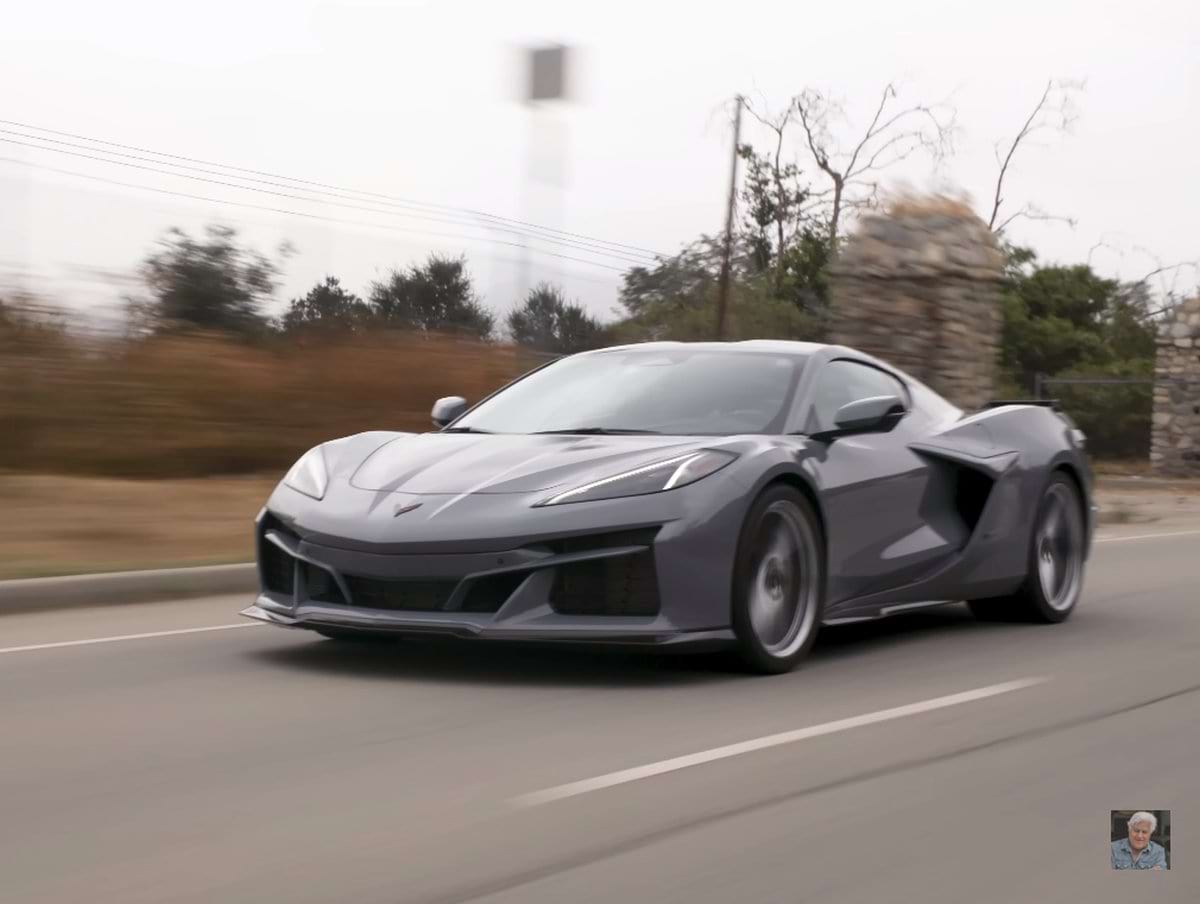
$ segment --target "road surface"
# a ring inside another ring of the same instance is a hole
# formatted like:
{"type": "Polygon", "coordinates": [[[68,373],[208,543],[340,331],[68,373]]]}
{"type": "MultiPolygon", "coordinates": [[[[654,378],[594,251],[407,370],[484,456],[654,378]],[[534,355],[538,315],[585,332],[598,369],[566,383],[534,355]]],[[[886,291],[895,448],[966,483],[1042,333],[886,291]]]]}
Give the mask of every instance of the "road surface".
{"type": "Polygon", "coordinates": [[[825,632],[807,665],[789,676],[758,679],[724,669],[723,660],[415,642],[363,649],[237,619],[241,598],[220,598],[0,617],[0,900],[7,902],[338,902],[555,902],[961,902],[1198,901],[1200,888],[1200,532],[1129,525],[1107,529],[1090,565],[1085,596],[1064,626],[981,625],[959,605],[825,632]],[[1172,809],[1173,870],[1137,880],[1108,870],[1109,809],[1172,809]]]}

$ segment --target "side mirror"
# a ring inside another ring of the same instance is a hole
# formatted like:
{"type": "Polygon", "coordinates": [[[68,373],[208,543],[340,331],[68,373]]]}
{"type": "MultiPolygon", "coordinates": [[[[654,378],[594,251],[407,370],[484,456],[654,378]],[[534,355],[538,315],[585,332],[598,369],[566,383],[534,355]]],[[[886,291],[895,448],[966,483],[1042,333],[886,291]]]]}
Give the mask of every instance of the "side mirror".
{"type": "Polygon", "coordinates": [[[431,414],[432,422],[435,427],[442,428],[460,416],[468,408],[465,398],[454,396],[440,398],[434,403],[431,414]]]}
{"type": "Polygon", "coordinates": [[[904,403],[898,396],[888,395],[861,399],[848,403],[837,410],[834,418],[835,428],[812,435],[818,440],[829,440],[842,435],[865,432],[890,430],[905,412],[904,403]]]}

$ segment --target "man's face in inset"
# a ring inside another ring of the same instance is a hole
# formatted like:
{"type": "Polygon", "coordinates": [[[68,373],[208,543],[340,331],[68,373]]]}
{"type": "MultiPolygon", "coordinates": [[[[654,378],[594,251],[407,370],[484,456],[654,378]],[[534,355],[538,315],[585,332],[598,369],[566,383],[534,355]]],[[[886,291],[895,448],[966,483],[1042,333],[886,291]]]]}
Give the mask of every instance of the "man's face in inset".
{"type": "Polygon", "coordinates": [[[1130,845],[1134,852],[1139,852],[1147,846],[1150,840],[1151,832],[1151,827],[1149,822],[1142,821],[1132,824],[1129,828],[1129,837],[1130,845]]]}

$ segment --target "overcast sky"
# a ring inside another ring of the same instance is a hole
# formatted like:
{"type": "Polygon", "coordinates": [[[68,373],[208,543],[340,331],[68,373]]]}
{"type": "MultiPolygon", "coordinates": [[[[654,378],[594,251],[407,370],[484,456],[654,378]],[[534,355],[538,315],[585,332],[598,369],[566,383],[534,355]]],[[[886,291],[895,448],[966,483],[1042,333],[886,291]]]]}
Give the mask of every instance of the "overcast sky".
{"type": "MultiPolygon", "coordinates": [[[[1200,143],[1200,5],[1195,0],[944,2],[743,2],[704,10],[698,3],[639,2],[210,0],[203,3],[44,0],[9,10],[0,33],[0,119],[382,195],[488,213],[669,254],[702,232],[718,232],[728,183],[729,98],[740,91],[778,106],[805,86],[827,89],[846,103],[846,137],[865,123],[885,83],[897,81],[902,102],[953,100],[961,128],[957,153],[938,173],[914,158],[892,174],[916,188],[945,185],[968,194],[985,216],[995,178],[994,142],[1013,137],[1050,78],[1087,80],[1074,99],[1079,118],[1069,136],[1044,135],[1017,156],[1007,193],[1014,209],[1027,201],[1078,220],[1078,226],[1019,222],[1010,233],[1049,260],[1093,262],[1104,273],[1133,279],[1162,262],[1200,259],[1200,182],[1194,163],[1200,143]],[[519,47],[557,41],[578,48],[574,104],[536,113],[519,102],[519,47]]],[[[120,284],[168,226],[197,231],[208,221],[236,225],[263,252],[291,241],[280,304],[329,272],[360,293],[387,270],[435,251],[465,253],[486,303],[503,312],[513,305],[522,276],[519,236],[451,211],[361,203],[362,210],[269,194],[298,192],[258,182],[259,193],[56,153],[1,123],[0,137],[41,145],[41,150],[0,140],[0,285],[18,285],[100,311],[129,289],[120,284]]],[[[570,242],[531,256],[531,278],[555,280],[600,316],[610,317],[628,250],[570,242]]]]}

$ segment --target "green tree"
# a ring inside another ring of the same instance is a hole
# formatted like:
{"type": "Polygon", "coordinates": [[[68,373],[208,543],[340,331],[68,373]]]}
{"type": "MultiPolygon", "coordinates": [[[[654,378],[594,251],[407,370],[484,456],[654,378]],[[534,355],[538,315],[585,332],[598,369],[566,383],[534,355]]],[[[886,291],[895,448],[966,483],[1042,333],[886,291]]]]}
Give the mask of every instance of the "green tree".
{"type": "Polygon", "coordinates": [[[780,250],[789,246],[795,233],[804,220],[803,206],[810,194],[808,187],[802,180],[800,170],[793,163],[781,163],[782,145],[778,146],[773,158],[749,145],[741,145],[738,153],[747,166],[741,193],[743,204],[743,231],[754,267],[759,272],[776,269],[777,283],[782,281],[780,250]]]}
{"type": "Polygon", "coordinates": [[[811,224],[805,226],[785,249],[781,257],[780,270],[783,276],[774,288],[776,297],[788,301],[815,321],[822,324],[827,322],[830,311],[829,278],[828,269],[831,262],[831,245],[826,226],[822,224],[811,224]]]}
{"type": "Polygon", "coordinates": [[[1017,249],[1015,264],[1011,250],[1005,293],[1001,364],[1012,380],[1022,387],[1032,387],[1036,373],[1057,374],[1070,370],[1154,354],[1153,328],[1139,318],[1138,309],[1142,302],[1138,294],[1117,281],[1101,277],[1085,265],[1039,267],[1029,249],[1017,249]]]}
{"type": "Polygon", "coordinates": [[[386,281],[372,283],[369,302],[373,318],[382,325],[411,330],[458,333],[481,338],[490,338],[494,324],[494,316],[485,309],[475,294],[471,279],[462,258],[452,259],[432,253],[424,265],[412,265],[406,271],[394,270],[386,281]]]}
{"type": "Polygon", "coordinates": [[[1144,458],[1149,452],[1153,403],[1153,381],[1154,359],[1150,358],[1117,360],[1068,370],[1056,376],[1067,378],[1073,377],[1140,380],[1145,383],[1119,384],[1051,385],[1051,394],[1086,434],[1089,450],[1093,456],[1112,459],[1144,458]]]}
{"type": "MultiPolygon", "coordinates": [[[[670,310],[684,310],[704,304],[716,287],[721,259],[721,244],[718,237],[704,235],[673,257],[660,259],[654,267],[633,267],[624,274],[618,300],[628,316],[633,317],[670,310]]],[[[747,260],[744,254],[735,256],[733,263],[733,279],[740,279],[747,271],[747,260]]]]}
{"type": "MultiPolygon", "coordinates": [[[[708,340],[713,337],[716,310],[717,276],[720,264],[720,247],[713,239],[703,238],[673,258],[663,260],[653,269],[638,268],[627,273],[619,299],[628,316],[610,328],[617,341],[708,340]]],[[[772,273],[754,273],[751,251],[743,246],[732,267],[729,314],[729,336],[733,339],[769,338],[813,340],[821,336],[820,320],[789,300],[775,295],[772,273]]]]}
{"type": "MultiPolygon", "coordinates": [[[[1151,381],[1154,367],[1155,336],[1149,295],[1144,284],[1124,284],[1100,277],[1086,265],[1040,267],[1031,249],[1008,247],[1003,302],[1002,367],[1007,393],[1029,394],[1039,373],[1049,377],[1139,380],[1151,381]]],[[[1088,436],[1092,454],[1109,457],[1144,456],[1149,444],[1152,392],[1149,382],[1139,385],[1051,384],[1050,389],[1088,436]]]]}
{"type": "Polygon", "coordinates": [[[769,288],[774,297],[788,301],[814,318],[824,319],[828,312],[828,286],[827,269],[831,256],[831,242],[828,221],[812,210],[812,192],[796,164],[782,162],[784,120],[766,121],[775,132],[777,139],[773,154],[760,152],[746,144],[738,150],[746,165],[746,174],[741,192],[743,215],[741,238],[749,265],[755,274],[770,274],[769,288]]]}
{"type": "Polygon", "coordinates": [[[151,294],[150,301],[132,302],[133,312],[153,329],[199,328],[246,334],[260,333],[267,325],[261,309],[274,292],[279,266],[258,252],[239,246],[235,229],[211,224],[202,239],[194,239],[180,229],[171,229],[161,241],[157,250],[148,256],[142,267],[142,274],[151,294]]]}
{"type": "Polygon", "coordinates": [[[590,316],[581,305],[567,303],[560,289],[547,283],[542,283],[530,291],[523,305],[508,314],[507,325],[516,342],[542,350],[568,354],[599,346],[603,340],[603,329],[599,322],[590,316]]]}
{"type": "Polygon", "coordinates": [[[303,297],[292,300],[288,310],[281,319],[281,327],[288,332],[316,329],[334,331],[350,331],[363,328],[370,315],[370,309],[360,298],[342,288],[337,277],[327,276],[324,281],[317,284],[303,297]]]}

